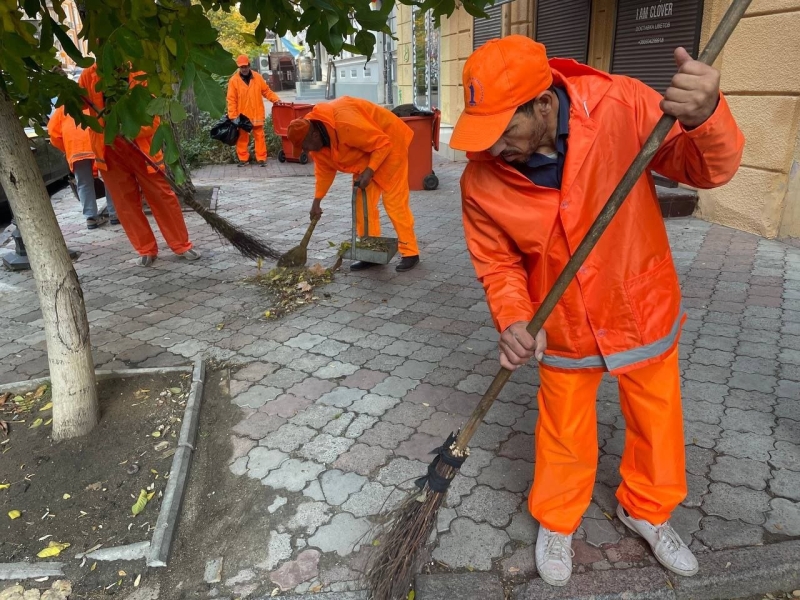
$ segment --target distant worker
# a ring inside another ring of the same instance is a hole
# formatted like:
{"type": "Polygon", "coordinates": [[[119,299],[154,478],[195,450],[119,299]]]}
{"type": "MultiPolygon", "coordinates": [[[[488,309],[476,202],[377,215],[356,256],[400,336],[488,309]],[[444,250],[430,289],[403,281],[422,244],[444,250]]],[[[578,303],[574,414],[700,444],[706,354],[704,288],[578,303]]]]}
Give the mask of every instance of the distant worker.
{"type": "MultiPolygon", "coordinates": [[[[82,210],[88,229],[92,230],[96,229],[105,222],[105,216],[98,212],[96,192],[94,182],[96,169],[95,162],[95,155],[91,144],[89,130],[79,126],[72,117],[66,114],[65,109],[62,105],[54,111],[48,122],[47,127],[52,145],[65,154],[70,170],[74,174],[77,194],[82,206],[82,210]]],[[[116,225],[120,223],[118,219],[110,192],[106,189],[106,200],[109,218],[112,225],[116,225]]]]}
{"type": "MultiPolygon", "coordinates": [[[[138,264],[144,267],[152,266],[158,254],[158,244],[143,209],[142,193],[165,240],[174,253],[193,262],[201,257],[200,253],[193,249],[179,202],[163,172],[163,156],[160,151],[152,160],[158,168],[153,167],[143,154],[148,156],[155,131],[160,123],[156,116],[151,126],[141,128],[138,136],[133,141],[138,150],[123,138],[117,137],[111,145],[105,145],[103,132],[90,131],[90,139],[98,167],[101,171],[107,188],[115,200],[118,218],[131,243],[140,256],[138,264]]],[[[82,72],[79,82],[92,106],[102,111],[105,105],[103,93],[95,88],[100,80],[95,64],[82,72]]],[[[138,85],[134,78],[138,73],[131,73],[128,78],[130,85],[138,85]]]]}
{"type": "MultiPolygon", "coordinates": [[[[245,54],[238,56],[237,61],[238,70],[229,80],[227,95],[227,110],[229,119],[236,119],[240,114],[244,114],[252,123],[256,160],[261,167],[266,167],[267,149],[264,129],[265,115],[263,97],[273,103],[280,103],[280,97],[274,93],[260,74],[251,70],[249,59],[245,54]]],[[[248,146],[249,142],[249,132],[240,129],[236,147],[240,168],[249,163],[250,157],[248,146]]]]}
{"type": "MultiPolygon", "coordinates": [[[[410,196],[408,176],[410,144],[414,133],[401,119],[388,110],[368,101],[345,96],[326,103],[319,104],[302,119],[296,119],[290,123],[287,134],[296,151],[302,150],[310,153],[314,161],[316,182],[315,195],[310,213],[312,219],[322,216],[321,201],[326,195],[339,171],[353,174],[354,185],[367,192],[369,236],[380,236],[380,223],[377,205],[382,194],[384,207],[397,233],[401,260],[396,267],[397,272],[409,271],[419,263],[419,250],[414,230],[414,220],[409,203],[410,196]]],[[[357,204],[357,232],[360,237],[365,235],[362,203],[359,196],[357,204]]],[[[376,265],[363,261],[356,261],[349,266],[351,271],[363,270],[376,265]]]]}

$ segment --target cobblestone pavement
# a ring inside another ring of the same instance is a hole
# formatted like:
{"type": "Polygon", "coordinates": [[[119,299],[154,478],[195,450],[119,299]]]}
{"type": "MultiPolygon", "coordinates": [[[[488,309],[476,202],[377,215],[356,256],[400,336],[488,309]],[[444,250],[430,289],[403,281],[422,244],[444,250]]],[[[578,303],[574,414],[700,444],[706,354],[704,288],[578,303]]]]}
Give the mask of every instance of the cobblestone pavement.
{"type": "MultiPolygon", "coordinates": [[[[399,501],[430,462],[428,453],[465,420],[498,369],[495,332],[462,241],[457,178],[463,165],[437,163],[440,190],[411,194],[423,261],[418,269],[401,275],[389,268],[338,274],[319,303],[276,323],[263,321],[264,296],[242,280],[256,269],[223,245],[195,214],[186,215],[190,231],[205,259],[186,264],[166,251],[151,269],[139,268],[119,227],[85,231],[77,202],[66,189],[53,199],[68,245],[83,252],[76,265],[85,293],[96,363],[103,367],[175,365],[202,355],[234,364],[230,407],[240,415],[231,433],[230,472],[259,482],[271,504],[268,513],[248,517],[261,528],[266,557],[227,573],[211,593],[268,594],[276,587],[285,592],[342,591],[355,588],[371,524],[399,501]]],[[[800,249],[692,219],[667,222],[689,314],[681,344],[689,496],[673,515],[675,527],[697,553],[776,543],[800,536],[800,249]]],[[[528,366],[515,374],[472,441],[472,454],[453,483],[440,516],[432,558],[458,572],[490,571],[508,586],[534,579],[533,549],[537,525],[527,513],[525,499],[531,478],[537,370],[528,366]]],[[[601,449],[594,498],[574,542],[576,575],[655,566],[648,549],[613,517],[624,431],[615,385],[609,377],[601,386],[597,407],[601,449]]],[[[312,177],[267,178],[281,170],[269,169],[201,170],[195,183],[221,185],[219,212],[283,248],[296,244],[305,228],[313,187],[312,177]]],[[[29,273],[0,272],[0,383],[43,375],[46,369],[45,344],[33,281],[29,273]]],[[[332,262],[335,244],[349,237],[348,179],[340,177],[323,205],[325,215],[311,242],[310,261],[332,262]]]]}

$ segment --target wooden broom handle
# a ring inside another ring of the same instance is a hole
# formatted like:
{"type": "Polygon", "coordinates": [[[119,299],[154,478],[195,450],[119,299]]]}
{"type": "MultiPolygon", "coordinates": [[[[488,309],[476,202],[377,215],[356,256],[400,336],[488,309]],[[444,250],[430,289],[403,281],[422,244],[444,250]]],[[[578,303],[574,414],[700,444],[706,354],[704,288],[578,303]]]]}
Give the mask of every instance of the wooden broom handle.
{"type": "Polygon", "coordinates": [[[311,236],[319,220],[320,219],[316,218],[311,220],[311,222],[308,227],[300,244],[300,247],[307,248],[311,236]]]}
{"type": "MultiPolygon", "coordinates": [[[[534,337],[541,329],[563,294],[638,180],[655,155],[676,121],[675,117],[662,115],[638,154],[559,276],[527,327],[527,331],[534,337]]],[[[469,441],[491,406],[510,377],[511,371],[501,368],[468,421],[459,434],[455,445],[454,454],[462,457],[469,441]]],[[[708,65],[714,62],[750,4],[751,0],[734,0],[718,25],[698,60],[708,65]]]]}

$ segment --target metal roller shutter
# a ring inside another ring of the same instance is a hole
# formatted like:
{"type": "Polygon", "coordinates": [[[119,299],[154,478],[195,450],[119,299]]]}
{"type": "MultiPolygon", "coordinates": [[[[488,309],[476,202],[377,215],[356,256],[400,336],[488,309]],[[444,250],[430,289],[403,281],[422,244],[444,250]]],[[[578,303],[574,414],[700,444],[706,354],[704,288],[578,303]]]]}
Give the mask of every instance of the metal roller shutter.
{"type": "Polygon", "coordinates": [[[473,50],[476,50],[488,41],[492,39],[500,38],[502,34],[502,6],[504,3],[497,3],[493,6],[484,9],[489,18],[475,18],[473,32],[473,50]]]}
{"type": "Polygon", "coordinates": [[[587,59],[589,35],[591,16],[591,0],[538,0],[537,5],[535,27],[535,39],[546,46],[548,57],[572,58],[582,63],[586,63],[587,59]]]}
{"type": "Polygon", "coordinates": [[[682,46],[693,56],[697,55],[703,6],[702,0],[675,0],[671,2],[655,2],[651,0],[619,0],[611,67],[611,73],[627,75],[639,79],[661,93],[665,91],[677,69],[673,57],[675,47],[682,46]]]}

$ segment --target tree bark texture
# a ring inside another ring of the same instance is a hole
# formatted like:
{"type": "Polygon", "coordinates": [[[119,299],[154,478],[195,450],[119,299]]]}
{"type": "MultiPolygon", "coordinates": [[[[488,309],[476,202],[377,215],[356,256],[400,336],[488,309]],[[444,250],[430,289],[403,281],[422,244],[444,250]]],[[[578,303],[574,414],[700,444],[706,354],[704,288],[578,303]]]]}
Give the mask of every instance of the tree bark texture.
{"type": "Polygon", "coordinates": [[[46,338],[53,402],[53,439],[58,440],[88,434],[98,422],[99,414],[94,366],[91,351],[88,321],[81,288],[36,161],[30,149],[31,145],[9,99],[0,92],[0,174],[0,183],[6,192],[19,229],[24,239],[39,297],[46,338]]]}

